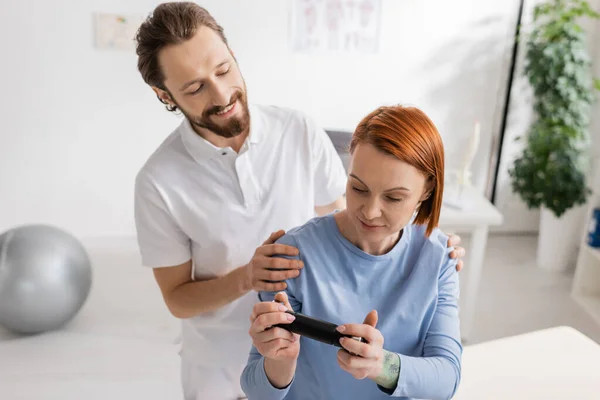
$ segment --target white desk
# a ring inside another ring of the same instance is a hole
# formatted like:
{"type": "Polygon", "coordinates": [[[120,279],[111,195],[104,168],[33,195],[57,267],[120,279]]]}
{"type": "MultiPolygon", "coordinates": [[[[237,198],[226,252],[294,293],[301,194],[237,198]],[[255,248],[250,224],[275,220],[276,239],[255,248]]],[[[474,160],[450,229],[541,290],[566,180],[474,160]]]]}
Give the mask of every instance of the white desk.
{"type": "Polygon", "coordinates": [[[570,327],[559,327],[465,347],[463,355],[462,370],[462,381],[454,400],[495,400],[518,399],[536,400],[559,399],[596,400],[600,399],[600,369],[597,364],[600,359],[600,345],[570,327]]]}
{"type": "Polygon", "coordinates": [[[461,331],[463,339],[467,341],[473,325],[474,314],[486,247],[489,227],[502,224],[503,216],[483,195],[473,190],[467,190],[462,194],[467,206],[463,209],[459,209],[443,206],[440,218],[440,228],[447,233],[466,231],[471,234],[471,241],[464,261],[465,267],[460,273],[461,280],[466,282],[465,290],[461,295],[461,331]]]}

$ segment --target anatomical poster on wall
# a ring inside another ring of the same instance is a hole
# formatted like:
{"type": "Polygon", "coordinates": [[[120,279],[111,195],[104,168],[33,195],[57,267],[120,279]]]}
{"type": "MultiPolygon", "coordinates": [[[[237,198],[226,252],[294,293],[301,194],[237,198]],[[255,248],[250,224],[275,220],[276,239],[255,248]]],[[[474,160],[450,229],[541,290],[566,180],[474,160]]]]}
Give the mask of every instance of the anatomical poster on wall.
{"type": "Polygon", "coordinates": [[[293,51],[302,52],[337,52],[360,53],[374,53],[378,51],[381,10],[381,0],[292,0],[290,20],[291,24],[290,39],[293,51]]]}

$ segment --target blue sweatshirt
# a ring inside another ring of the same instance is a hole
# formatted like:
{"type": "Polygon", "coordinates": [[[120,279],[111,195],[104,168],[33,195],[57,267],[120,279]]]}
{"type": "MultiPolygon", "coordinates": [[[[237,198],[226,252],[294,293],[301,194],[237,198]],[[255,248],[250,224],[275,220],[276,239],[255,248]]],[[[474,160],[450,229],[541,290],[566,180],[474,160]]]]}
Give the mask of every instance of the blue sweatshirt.
{"type": "MultiPolygon", "coordinates": [[[[387,254],[376,256],[365,253],[341,235],[334,218],[334,213],[323,217],[317,217],[300,227],[292,229],[277,242],[298,247],[304,266],[298,278],[288,280],[286,292],[295,311],[337,324],[362,323],[366,315],[375,308],[380,316],[376,327],[384,336],[384,349],[397,353],[401,362],[399,379],[396,388],[386,392],[370,379],[358,380],[340,368],[337,362],[337,352],[339,348],[302,337],[296,372],[291,384],[282,390],[271,385],[265,374],[263,357],[253,346],[245,369],[241,377],[241,385],[250,400],[286,400],[382,399],[391,397],[427,399],[450,399],[460,383],[462,347],[460,340],[458,299],[459,295],[459,283],[455,260],[450,258],[447,237],[439,230],[435,229],[429,238],[425,237],[425,226],[407,225],[399,241],[387,254]]],[[[259,296],[262,301],[272,301],[276,293],[260,292],[259,296]]]]}

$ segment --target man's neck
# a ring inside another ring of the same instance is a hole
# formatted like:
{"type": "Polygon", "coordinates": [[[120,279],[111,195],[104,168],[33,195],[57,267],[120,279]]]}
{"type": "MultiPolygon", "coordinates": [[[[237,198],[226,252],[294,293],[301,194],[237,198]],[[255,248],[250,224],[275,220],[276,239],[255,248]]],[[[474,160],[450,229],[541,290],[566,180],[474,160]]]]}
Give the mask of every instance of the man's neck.
{"type": "Polygon", "coordinates": [[[192,124],[192,127],[197,134],[215,146],[220,148],[224,148],[231,147],[236,153],[240,153],[239,152],[249,134],[249,129],[246,129],[244,132],[237,136],[232,138],[225,138],[214,133],[208,130],[200,128],[192,124]]]}

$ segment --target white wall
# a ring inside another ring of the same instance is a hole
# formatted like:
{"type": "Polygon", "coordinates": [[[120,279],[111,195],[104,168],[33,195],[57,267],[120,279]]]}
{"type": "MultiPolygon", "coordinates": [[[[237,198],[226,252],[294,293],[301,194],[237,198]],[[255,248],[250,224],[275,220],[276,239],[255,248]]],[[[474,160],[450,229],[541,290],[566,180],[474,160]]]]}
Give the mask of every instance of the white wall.
{"type": "MultiPolygon", "coordinates": [[[[137,170],[154,148],[179,122],[178,118],[167,113],[141,79],[136,69],[136,59],[133,53],[101,51],[93,48],[92,13],[96,11],[146,14],[159,2],[142,0],[45,1],[34,0],[26,2],[3,2],[0,7],[4,22],[0,27],[0,43],[3,53],[0,74],[4,79],[4,93],[0,110],[3,123],[0,139],[0,231],[22,223],[52,223],[84,237],[133,234],[132,184],[137,170]]],[[[482,122],[482,141],[474,165],[478,170],[474,179],[481,188],[485,185],[492,135],[498,131],[501,100],[518,1],[476,0],[443,1],[433,0],[383,0],[380,53],[375,55],[308,55],[290,53],[287,41],[289,0],[212,0],[202,2],[224,27],[248,85],[250,100],[299,108],[314,116],[324,127],[351,130],[364,115],[380,104],[403,102],[421,106],[434,120],[445,138],[449,166],[456,165],[476,119],[482,122]]]]}
{"type": "MultiPolygon", "coordinates": [[[[498,100],[506,82],[507,58],[512,48],[511,35],[514,29],[518,8],[518,0],[499,2],[492,0],[463,0],[451,2],[432,0],[413,0],[405,1],[383,0],[380,55],[338,56],[293,54],[289,52],[285,34],[287,27],[286,14],[289,2],[283,1],[275,2],[261,1],[257,4],[273,3],[272,15],[281,15],[280,19],[270,18],[270,25],[258,22],[264,19],[264,9],[246,3],[240,12],[259,26],[250,36],[244,30],[227,30],[249,85],[250,94],[255,101],[276,103],[303,109],[317,118],[325,127],[352,130],[362,117],[380,104],[403,102],[411,103],[423,108],[435,121],[445,139],[449,165],[456,165],[473,129],[474,120],[482,122],[482,139],[479,153],[474,163],[476,184],[483,187],[488,165],[492,133],[498,130],[498,100]],[[270,44],[259,49],[256,42],[270,44]]],[[[239,24],[237,15],[232,14],[226,2],[206,2],[227,28],[239,24]]]]}
{"type": "Polygon", "coordinates": [[[0,109],[2,124],[0,140],[0,231],[25,223],[52,223],[81,236],[123,235],[132,233],[132,184],[137,169],[149,153],[175,124],[177,119],[163,111],[137,73],[135,54],[97,51],[92,46],[92,11],[145,12],[155,5],[155,1],[52,1],[36,0],[25,2],[2,2],[0,8],[3,22],[0,26],[0,47],[3,51],[0,73],[3,79],[2,105],[0,109]]]}

